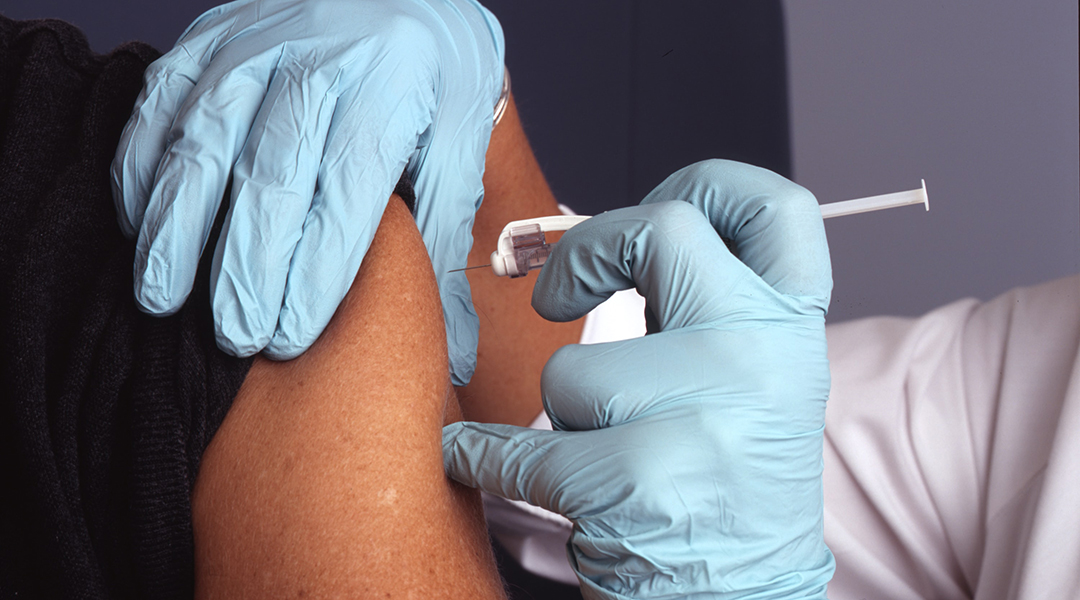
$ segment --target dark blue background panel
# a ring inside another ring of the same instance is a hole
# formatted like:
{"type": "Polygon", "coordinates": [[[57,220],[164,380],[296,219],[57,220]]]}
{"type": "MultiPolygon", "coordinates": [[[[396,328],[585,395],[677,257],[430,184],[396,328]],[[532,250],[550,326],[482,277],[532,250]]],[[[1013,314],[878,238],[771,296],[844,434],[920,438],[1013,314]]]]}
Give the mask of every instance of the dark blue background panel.
{"type": "Polygon", "coordinates": [[[755,0],[732,2],[677,1],[597,2],[582,4],[563,0],[535,3],[495,0],[485,3],[502,21],[507,41],[507,63],[512,73],[515,96],[536,154],[558,198],[584,214],[636,203],[672,171],[705,158],[729,158],[748,162],[791,175],[783,21],[780,2],[755,0]]]}

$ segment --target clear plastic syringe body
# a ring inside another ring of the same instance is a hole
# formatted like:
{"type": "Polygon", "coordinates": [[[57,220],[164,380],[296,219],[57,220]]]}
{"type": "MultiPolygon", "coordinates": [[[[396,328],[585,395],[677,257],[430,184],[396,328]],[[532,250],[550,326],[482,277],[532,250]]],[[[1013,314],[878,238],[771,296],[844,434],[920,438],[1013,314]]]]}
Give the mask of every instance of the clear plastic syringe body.
{"type": "MultiPolygon", "coordinates": [[[[491,255],[490,266],[495,275],[515,278],[526,275],[530,271],[542,267],[551,251],[551,245],[546,242],[545,232],[564,231],[589,218],[585,216],[564,215],[543,217],[511,222],[503,229],[497,242],[497,248],[491,255]]],[[[915,204],[923,204],[929,210],[925,179],[921,188],[913,190],[820,205],[823,218],[828,218],[915,204]]]]}
{"type": "Polygon", "coordinates": [[[822,218],[829,218],[879,210],[907,205],[923,204],[928,212],[929,206],[925,180],[922,180],[922,187],[918,189],[875,196],[821,205],[822,218]]]}

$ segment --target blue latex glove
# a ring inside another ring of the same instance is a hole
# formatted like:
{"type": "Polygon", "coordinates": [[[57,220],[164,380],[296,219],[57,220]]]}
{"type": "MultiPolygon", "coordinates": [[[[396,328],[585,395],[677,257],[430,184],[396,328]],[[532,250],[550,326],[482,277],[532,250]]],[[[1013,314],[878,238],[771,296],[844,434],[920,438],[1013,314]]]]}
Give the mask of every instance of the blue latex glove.
{"type": "Polygon", "coordinates": [[[627,341],[561,348],[545,366],[542,381],[543,402],[556,432],[464,422],[445,427],[443,437],[445,469],[453,479],[504,497],[526,501],[567,516],[574,524],[567,552],[587,598],[823,598],[835,564],[823,538],[822,442],[826,400],[831,386],[823,322],[831,290],[831,268],[820,212],[810,192],[770,172],[738,163],[709,161],[683,169],[666,180],[638,206],[602,214],[567,231],[542,270],[533,293],[533,307],[548,320],[565,321],[581,317],[617,290],[635,287],[646,299],[650,335],[627,341]],[[720,236],[733,240],[740,260],[729,252],[720,236]]]}
{"type": "Polygon", "coordinates": [[[121,228],[130,238],[138,234],[134,294],[146,313],[165,315],[177,312],[190,293],[199,260],[228,181],[232,181],[230,210],[213,261],[211,292],[218,343],[224,350],[242,357],[264,350],[273,359],[295,358],[318,337],[348,290],[373,237],[391,191],[407,163],[418,193],[417,221],[438,275],[447,324],[455,383],[466,383],[474,367],[477,327],[465,274],[446,272],[465,265],[475,210],[481,201],[484,159],[503,78],[503,34],[495,17],[472,0],[241,0],[209,10],[188,27],[174,49],[147,68],[144,87],[122,136],[111,174],[121,228]]]}

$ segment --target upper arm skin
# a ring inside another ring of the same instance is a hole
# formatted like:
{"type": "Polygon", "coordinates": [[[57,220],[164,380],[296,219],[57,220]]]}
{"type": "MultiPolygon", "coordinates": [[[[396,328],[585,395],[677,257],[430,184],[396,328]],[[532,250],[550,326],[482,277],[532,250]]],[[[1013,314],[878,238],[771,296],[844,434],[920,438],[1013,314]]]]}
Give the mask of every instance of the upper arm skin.
{"type": "Polygon", "coordinates": [[[502,585],[494,565],[477,492],[450,481],[443,472],[441,440],[442,424],[460,418],[449,379],[444,326],[434,274],[415,224],[396,196],[391,201],[349,294],[316,344],[299,358],[282,363],[257,358],[225,420],[203,456],[192,500],[196,555],[196,598],[397,598],[504,598],[502,585]]]}
{"type": "MultiPolygon", "coordinates": [[[[536,272],[519,279],[497,278],[486,268],[467,272],[481,325],[477,369],[471,384],[458,390],[461,410],[449,383],[445,334],[434,275],[416,226],[400,201],[392,199],[350,292],[315,346],[296,359],[282,363],[257,358],[229,413],[204,454],[192,499],[196,555],[196,598],[350,597],[499,598],[504,596],[491,554],[477,492],[447,480],[443,470],[440,427],[463,416],[470,420],[526,425],[542,410],[538,382],[543,365],[558,347],[579,341],[582,323],[553,323],[541,319],[530,306],[536,272]]],[[[476,217],[470,264],[486,263],[501,229],[508,221],[561,213],[533,155],[512,100],[491,137],[484,178],[485,200],[476,217]]]]}

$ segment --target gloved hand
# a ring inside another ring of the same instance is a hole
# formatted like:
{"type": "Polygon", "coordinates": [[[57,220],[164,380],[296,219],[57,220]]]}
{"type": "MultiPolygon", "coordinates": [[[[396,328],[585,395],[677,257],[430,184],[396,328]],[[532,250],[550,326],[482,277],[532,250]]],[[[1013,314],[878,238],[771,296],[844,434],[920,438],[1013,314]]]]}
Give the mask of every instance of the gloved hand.
{"type": "Polygon", "coordinates": [[[446,273],[464,265],[471,243],[471,224],[481,199],[484,159],[503,79],[503,36],[496,18],[473,0],[239,0],[208,11],[191,24],[174,49],[147,68],[144,87],[122,136],[111,172],[120,225],[129,238],[138,235],[135,271],[135,297],[147,313],[165,315],[178,311],[190,293],[199,259],[230,177],[231,205],[213,260],[211,291],[218,344],[226,351],[242,357],[264,350],[270,358],[296,357],[318,337],[348,290],[378,226],[388,198],[408,161],[418,196],[417,219],[439,278],[456,383],[468,381],[475,362],[477,323],[464,273],[446,273]]]}
{"type": "Polygon", "coordinates": [[[636,286],[647,302],[648,336],[627,341],[561,348],[545,366],[542,381],[543,402],[556,431],[539,430],[461,422],[443,428],[444,465],[451,478],[503,497],[526,501],[564,515],[574,522],[567,552],[587,598],[823,598],[835,564],[823,540],[822,451],[825,406],[830,387],[823,320],[831,291],[831,268],[820,212],[811,193],[768,171],[732,162],[708,161],[683,169],[666,180],[638,206],[598,215],[566,232],[543,268],[534,289],[533,306],[543,317],[560,322],[581,317],[617,290],[636,286]],[[737,258],[726,248],[720,236],[733,240],[737,258]]]}

